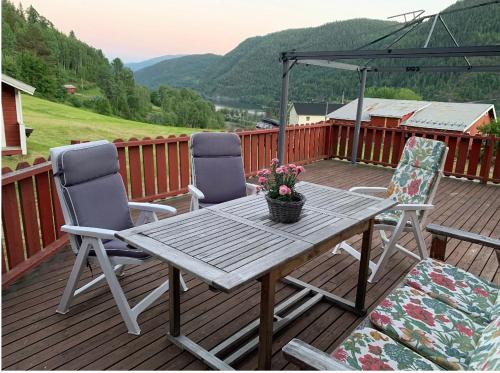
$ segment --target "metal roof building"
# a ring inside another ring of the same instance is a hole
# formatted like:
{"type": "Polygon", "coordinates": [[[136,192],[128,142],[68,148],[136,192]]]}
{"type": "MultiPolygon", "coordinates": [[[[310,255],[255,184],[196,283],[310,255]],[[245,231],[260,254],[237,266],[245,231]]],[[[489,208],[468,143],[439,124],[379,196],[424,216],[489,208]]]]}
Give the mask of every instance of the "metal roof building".
{"type": "Polygon", "coordinates": [[[489,120],[496,119],[495,109],[493,104],[463,103],[433,102],[429,107],[416,113],[403,123],[404,125],[414,127],[453,131],[468,132],[479,120],[487,115],[489,116],[489,120]]]}
{"type": "MultiPolygon", "coordinates": [[[[375,98],[365,98],[362,106],[361,121],[375,126],[392,127],[405,126],[447,131],[462,132],[475,134],[478,127],[496,118],[494,104],[462,103],[456,103],[425,101],[399,100],[375,98]]],[[[329,119],[352,122],[356,121],[356,114],[358,102],[355,100],[328,115],[329,119]]]]}
{"type": "MultiPolygon", "coordinates": [[[[363,100],[362,121],[369,122],[372,116],[391,118],[402,118],[410,113],[418,111],[430,105],[432,103],[425,101],[403,100],[399,100],[375,98],[366,98],[363,100]]],[[[332,119],[349,120],[355,120],[358,101],[357,99],[328,114],[328,118],[332,119]]]]}

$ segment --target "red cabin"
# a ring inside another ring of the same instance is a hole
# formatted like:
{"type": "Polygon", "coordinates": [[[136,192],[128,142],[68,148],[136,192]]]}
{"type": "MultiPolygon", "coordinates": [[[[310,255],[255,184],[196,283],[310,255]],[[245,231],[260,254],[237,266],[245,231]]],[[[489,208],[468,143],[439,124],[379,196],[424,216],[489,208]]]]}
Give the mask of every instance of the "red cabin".
{"type": "Polygon", "coordinates": [[[31,86],[2,73],[2,114],[1,127],[2,155],[27,154],[26,135],[26,129],[23,119],[21,99],[20,91],[33,95],[35,88],[31,86]]]}
{"type": "Polygon", "coordinates": [[[75,86],[70,84],[67,84],[63,86],[68,94],[75,94],[76,92],[76,88],[75,86]]]}

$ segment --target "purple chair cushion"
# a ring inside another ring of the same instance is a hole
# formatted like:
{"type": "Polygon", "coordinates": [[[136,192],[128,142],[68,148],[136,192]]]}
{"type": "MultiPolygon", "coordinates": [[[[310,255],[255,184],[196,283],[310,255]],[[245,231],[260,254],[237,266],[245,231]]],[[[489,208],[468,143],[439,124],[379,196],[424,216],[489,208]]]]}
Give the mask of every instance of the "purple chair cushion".
{"type": "Polygon", "coordinates": [[[68,187],[64,188],[63,191],[72,219],[76,225],[90,227],[117,230],[123,230],[133,227],[129,209],[127,195],[120,175],[116,173],[68,187]]]}
{"type": "Polygon", "coordinates": [[[220,203],[246,196],[246,183],[241,154],[241,143],[238,135],[231,133],[200,133],[192,135],[191,144],[195,185],[198,188],[204,193],[205,198],[199,202],[201,206],[220,203]]]}
{"type": "Polygon", "coordinates": [[[60,180],[65,203],[72,222],[66,222],[73,225],[116,230],[123,230],[133,227],[133,225],[128,206],[128,200],[125,188],[119,172],[119,165],[117,151],[114,144],[98,142],[89,144],[86,148],[84,143],[74,147],[66,147],[60,152],[53,152],[57,158],[53,160],[57,163],[57,174],[60,180]]]}
{"type": "Polygon", "coordinates": [[[73,149],[70,147],[60,154],[57,161],[60,175],[60,179],[63,186],[69,186],[78,184],[104,176],[117,173],[119,172],[119,167],[118,156],[116,148],[112,143],[93,145],[89,143],[89,147],[81,147],[73,149]]]}
{"type": "MultiPolygon", "coordinates": [[[[140,259],[146,259],[150,257],[150,255],[140,250],[133,248],[129,246],[124,242],[119,240],[111,240],[104,243],[104,246],[108,256],[116,256],[133,258],[140,259]]],[[[96,256],[94,250],[89,250],[89,256],[96,256]]]]}
{"type": "Polygon", "coordinates": [[[238,135],[231,133],[210,133],[197,133],[191,136],[191,145],[193,157],[217,157],[226,156],[241,157],[241,143],[238,135]]]}
{"type": "Polygon", "coordinates": [[[242,161],[240,157],[219,157],[215,158],[193,158],[196,180],[196,186],[204,193],[205,198],[199,202],[212,204],[220,203],[246,196],[246,190],[245,179],[242,161]]]}

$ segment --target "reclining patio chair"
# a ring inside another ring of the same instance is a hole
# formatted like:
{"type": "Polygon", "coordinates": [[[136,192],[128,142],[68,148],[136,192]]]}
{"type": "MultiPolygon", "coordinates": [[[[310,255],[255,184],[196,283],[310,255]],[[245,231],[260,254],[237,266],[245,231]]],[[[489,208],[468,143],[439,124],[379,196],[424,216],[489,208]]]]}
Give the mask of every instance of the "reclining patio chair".
{"type": "MultiPolygon", "coordinates": [[[[360,193],[371,194],[385,192],[388,197],[400,203],[394,208],[376,216],[374,229],[379,231],[382,242],[383,252],[377,263],[370,261],[369,265],[371,272],[368,282],[377,282],[380,276],[381,270],[386,264],[391,255],[397,250],[417,259],[424,259],[428,257],[426,245],[422,235],[422,229],[425,225],[425,221],[429,211],[433,207],[432,203],[440,180],[443,174],[444,165],[448,149],[443,142],[413,136],[408,139],[405,145],[401,159],[394,173],[388,188],[374,187],[353,187],[350,191],[360,193]],[[397,243],[404,232],[412,232],[416,240],[419,256],[397,243]],[[386,232],[392,232],[389,238],[386,232]]],[[[333,250],[334,255],[343,249],[359,260],[360,254],[357,250],[344,241],[333,250]]]]}
{"type": "MultiPolygon", "coordinates": [[[[128,246],[125,242],[115,239],[115,232],[134,227],[129,209],[141,211],[136,225],[158,220],[156,213],[171,215],[176,214],[176,209],[169,206],[145,203],[128,202],[126,191],[119,171],[118,154],[115,146],[106,141],[96,141],[82,144],[54,148],[50,150],[54,178],[65,221],[61,229],[69,234],[71,248],[77,256],[57,311],[62,314],[68,312],[71,301],[78,295],[92,288],[106,278],[109,287],[130,334],[140,334],[140,329],[137,321],[138,315],[169,289],[168,281],[163,283],[132,308],[129,304],[116,276],[121,274],[125,265],[140,265],[151,258],[147,253],[128,246]],[[80,288],[76,289],[80,277],[86,265],[97,261],[103,273],[80,288]]],[[[186,286],[181,276],[182,288],[187,291],[186,286]]]]}
{"type": "Polygon", "coordinates": [[[192,184],[187,187],[191,196],[191,210],[195,210],[249,195],[257,193],[257,186],[246,182],[241,152],[241,143],[238,135],[231,133],[197,133],[191,136],[190,144],[191,150],[192,184]]]}

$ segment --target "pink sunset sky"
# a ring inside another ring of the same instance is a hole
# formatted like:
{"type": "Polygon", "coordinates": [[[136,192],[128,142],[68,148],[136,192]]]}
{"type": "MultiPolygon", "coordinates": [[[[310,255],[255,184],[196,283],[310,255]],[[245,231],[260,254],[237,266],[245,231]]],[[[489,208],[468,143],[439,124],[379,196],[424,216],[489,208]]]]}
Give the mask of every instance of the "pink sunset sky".
{"type": "Polygon", "coordinates": [[[364,17],[369,18],[385,19],[389,16],[408,11],[424,9],[428,15],[439,11],[455,2],[454,0],[422,0],[416,1],[398,0],[250,0],[133,0],[20,0],[24,8],[33,5],[40,13],[53,22],[58,29],[66,33],[73,29],[78,38],[97,48],[102,49],[109,58],[119,57],[126,62],[138,61],[166,54],[184,54],[207,53],[225,54],[236,46],[246,38],[291,28],[311,27],[338,20],[364,17]]]}

